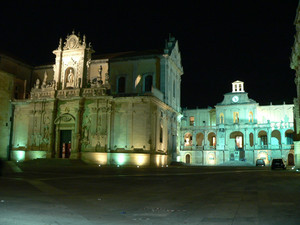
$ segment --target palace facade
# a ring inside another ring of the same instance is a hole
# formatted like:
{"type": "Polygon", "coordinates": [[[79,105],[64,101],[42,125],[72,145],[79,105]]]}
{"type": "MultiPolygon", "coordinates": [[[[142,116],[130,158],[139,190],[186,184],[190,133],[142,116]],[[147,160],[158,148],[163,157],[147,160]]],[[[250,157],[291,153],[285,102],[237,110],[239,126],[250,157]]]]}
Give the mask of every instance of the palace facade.
{"type": "Polygon", "coordinates": [[[197,109],[184,109],[181,128],[181,137],[180,160],[188,164],[203,165],[229,165],[235,162],[240,161],[250,164],[255,164],[257,159],[264,159],[267,166],[273,158],[282,158],[290,165],[294,165],[294,155],[293,134],[294,130],[293,115],[293,105],[291,104],[260,106],[257,102],[249,98],[244,88],[244,83],[240,81],[236,81],[232,83],[232,92],[225,94],[222,102],[217,104],[215,108],[197,109]]]}

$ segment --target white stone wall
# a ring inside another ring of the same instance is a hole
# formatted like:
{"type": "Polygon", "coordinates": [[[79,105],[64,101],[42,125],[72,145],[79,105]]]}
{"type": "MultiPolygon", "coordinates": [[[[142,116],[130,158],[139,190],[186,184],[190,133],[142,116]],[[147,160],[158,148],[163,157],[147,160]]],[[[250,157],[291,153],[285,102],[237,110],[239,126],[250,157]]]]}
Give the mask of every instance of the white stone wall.
{"type": "Polygon", "coordinates": [[[276,122],[293,123],[293,105],[291,104],[285,104],[283,105],[276,105],[262,106],[258,106],[257,109],[257,121],[259,124],[266,123],[267,123],[269,119],[270,122],[276,122]]]}

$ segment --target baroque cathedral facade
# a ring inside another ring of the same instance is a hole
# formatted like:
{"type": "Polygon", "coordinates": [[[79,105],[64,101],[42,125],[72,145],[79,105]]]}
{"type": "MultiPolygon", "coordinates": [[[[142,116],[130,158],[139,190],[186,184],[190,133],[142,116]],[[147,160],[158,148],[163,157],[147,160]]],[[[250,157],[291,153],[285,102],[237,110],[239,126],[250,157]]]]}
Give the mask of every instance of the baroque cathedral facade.
{"type": "Polygon", "coordinates": [[[34,78],[28,99],[14,100],[13,105],[13,119],[10,156],[12,160],[25,160],[39,158],[62,158],[81,159],[85,161],[105,165],[164,165],[171,161],[179,149],[179,135],[180,95],[181,77],[183,70],[178,43],[174,38],[170,36],[163,51],[126,52],[95,56],[91,44],[87,44],[85,36],[77,35],[73,32],[64,43],[60,39],[58,48],[53,51],[55,57],[55,64],[37,67],[33,69],[34,78]]]}

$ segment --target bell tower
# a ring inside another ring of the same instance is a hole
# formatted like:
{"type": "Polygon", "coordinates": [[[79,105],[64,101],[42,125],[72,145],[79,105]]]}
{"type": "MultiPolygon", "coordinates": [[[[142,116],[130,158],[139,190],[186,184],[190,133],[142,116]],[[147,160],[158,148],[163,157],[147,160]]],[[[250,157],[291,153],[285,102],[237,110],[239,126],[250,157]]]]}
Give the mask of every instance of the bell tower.
{"type": "Polygon", "coordinates": [[[91,60],[91,54],[94,52],[90,43],[87,47],[85,34],[81,40],[80,34],[76,35],[73,30],[72,34],[66,37],[66,41],[62,45],[62,39],[60,39],[58,48],[52,52],[56,55],[55,63],[53,67],[54,71],[54,79],[56,83],[56,90],[69,89],[77,89],[82,88],[87,86],[89,65],[91,60]]]}
{"type": "Polygon", "coordinates": [[[232,83],[232,91],[233,93],[238,92],[245,92],[244,89],[244,82],[238,80],[232,83]]]}

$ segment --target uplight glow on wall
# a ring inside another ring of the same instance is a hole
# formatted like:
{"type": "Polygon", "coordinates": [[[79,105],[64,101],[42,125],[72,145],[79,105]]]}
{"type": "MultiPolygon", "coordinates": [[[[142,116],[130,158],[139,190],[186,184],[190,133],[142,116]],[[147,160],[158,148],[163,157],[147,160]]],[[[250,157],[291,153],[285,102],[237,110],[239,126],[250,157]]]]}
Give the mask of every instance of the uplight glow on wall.
{"type": "Polygon", "coordinates": [[[136,165],[141,166],[145,165],[147,160],[146,159],[146,155],[137,155],[136,158],[136,165]]]}
{"type": "Polygon", "coordinates": [[[24,161],[25,159],[25,151],[14,151],[14,157],[16,161],[24,161]]]}
{"type": "Polygon", "coordinates": [[[124,165],[126,161],[126,158],[124,154],[120,153],[119,153],[116,160],[118,165],[124,165]]]}
{"type": "Polygon", "coordinates": [[[215,165],[216,164],[215,155],[214,153],[209,153],[207,158],[209,166],[210,165],[215,165]]]}

